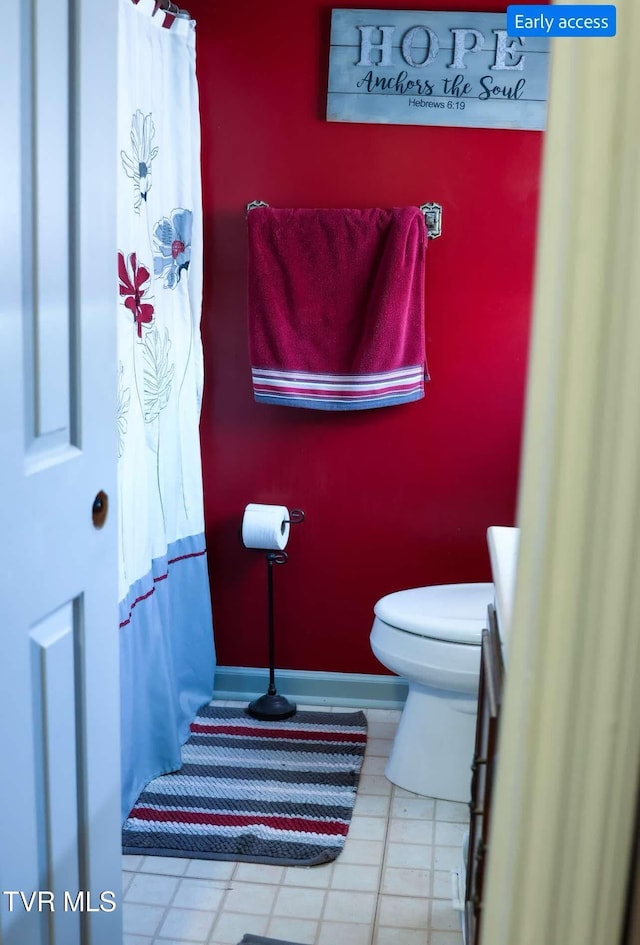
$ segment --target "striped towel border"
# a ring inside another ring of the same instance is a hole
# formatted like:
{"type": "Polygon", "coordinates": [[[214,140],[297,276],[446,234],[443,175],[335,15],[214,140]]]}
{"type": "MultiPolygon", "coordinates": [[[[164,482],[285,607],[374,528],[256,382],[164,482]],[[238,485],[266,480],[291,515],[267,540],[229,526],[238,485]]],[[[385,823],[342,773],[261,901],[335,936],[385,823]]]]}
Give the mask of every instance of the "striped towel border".
{"type": "Polygon", "coordinates": [[[363,374],[337,374],[279,370],[253,367],[252,376],[255,401],[259,402],[333,410],[345,410],[366,409],[410,402],[424,397],[425,365],[414,365],[383,372],[363,374]]]}

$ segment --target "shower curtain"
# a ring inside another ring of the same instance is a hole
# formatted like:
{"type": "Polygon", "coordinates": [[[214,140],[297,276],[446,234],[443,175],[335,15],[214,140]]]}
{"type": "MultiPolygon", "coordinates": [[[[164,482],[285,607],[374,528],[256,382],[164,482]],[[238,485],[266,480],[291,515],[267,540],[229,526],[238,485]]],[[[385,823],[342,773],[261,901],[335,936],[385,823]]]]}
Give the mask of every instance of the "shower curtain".
{"type": "Polygon", "coordinates": [[[197,708],[211,699],[215,662],[205,542],[199,435],[199,420],[203,380],[202,351],[199,327],[202,289],[202,224],[198,95],[195,72],[195,22],[157,10],[154,0],[119,0],[118,203],[117,209],[118,333],[118,417],[120,568],[119,573],[122,735],[122,815],[124,820],[145,784],[153,777],[180,767],[180,749],[197,708]]]}

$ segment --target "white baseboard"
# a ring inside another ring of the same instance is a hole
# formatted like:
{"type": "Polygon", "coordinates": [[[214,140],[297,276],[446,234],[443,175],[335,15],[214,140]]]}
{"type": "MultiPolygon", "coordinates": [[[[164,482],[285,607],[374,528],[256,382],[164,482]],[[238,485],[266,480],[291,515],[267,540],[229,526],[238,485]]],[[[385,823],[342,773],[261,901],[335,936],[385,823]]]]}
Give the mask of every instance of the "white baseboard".
{"type": "MultiPolygon", "coordinates": [[[[293,701],[303,704],[402,709],[406,699],[408,684],[398,676],[288,670],[276,670],[275,679],[277,691],[293,701]]],[[[268,668],[236,667],[218,666],[215,673],[214,700],[227,700],[250,701],[267,692],[269,673],[268,668]]]]}

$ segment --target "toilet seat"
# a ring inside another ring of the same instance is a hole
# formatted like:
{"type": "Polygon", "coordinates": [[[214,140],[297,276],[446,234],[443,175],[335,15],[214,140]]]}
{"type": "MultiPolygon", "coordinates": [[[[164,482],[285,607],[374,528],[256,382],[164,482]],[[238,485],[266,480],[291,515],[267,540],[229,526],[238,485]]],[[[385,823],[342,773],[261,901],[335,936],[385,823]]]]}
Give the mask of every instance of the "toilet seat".
{"type": "Polygon", "coordinates": [[[386,595],[377,602],[374,608],[375,615],[384,623],[394,628],[416,635],[450,643],[480,645],[482,631],[487,625],[486,611],[494,596],[494,587],[492,583],[436,585],[408,589],[386,595]]]}

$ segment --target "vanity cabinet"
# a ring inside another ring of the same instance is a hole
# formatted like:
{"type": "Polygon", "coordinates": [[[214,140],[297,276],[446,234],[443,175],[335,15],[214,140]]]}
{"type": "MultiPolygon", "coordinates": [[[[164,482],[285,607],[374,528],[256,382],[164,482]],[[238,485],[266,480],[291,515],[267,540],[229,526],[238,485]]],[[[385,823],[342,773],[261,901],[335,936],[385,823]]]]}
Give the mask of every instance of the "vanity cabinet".
{"type": "Polygon", "coordinates": [[[482,638],[475,748],[472,769],[469,836],[467,858],[465,907],[466,945],[480,945],[480,922],[488,852],[488,840],[492,812],[491,807],[497,760],[497,744],[504,671],[499,632],[495,608],[491,605],[488,610],[488,629],[483,630],[482,638]]]}

